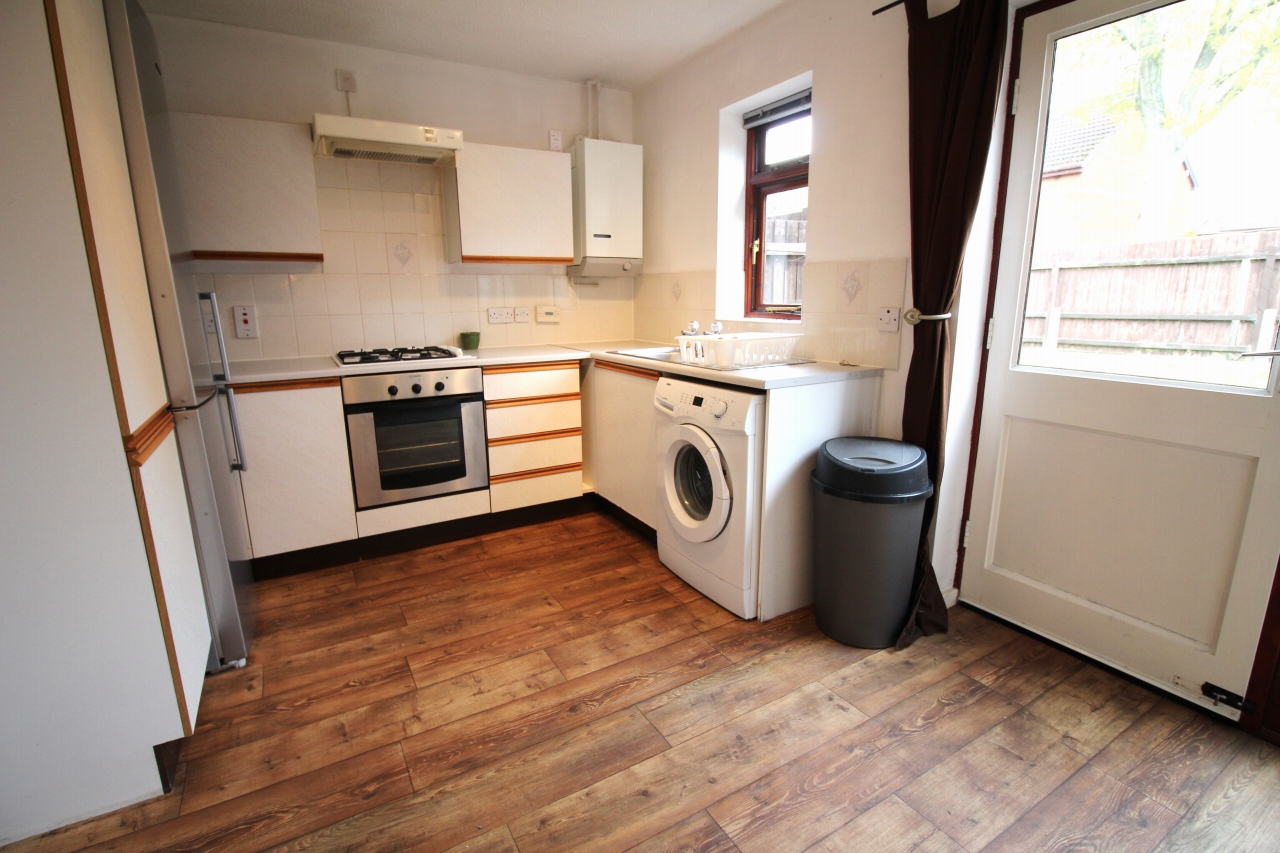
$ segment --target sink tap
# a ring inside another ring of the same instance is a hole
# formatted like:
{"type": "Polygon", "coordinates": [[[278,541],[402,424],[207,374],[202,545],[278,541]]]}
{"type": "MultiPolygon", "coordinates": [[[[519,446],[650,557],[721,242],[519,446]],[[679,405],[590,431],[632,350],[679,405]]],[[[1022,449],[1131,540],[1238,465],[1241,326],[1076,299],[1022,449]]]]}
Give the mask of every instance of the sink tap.
{"type": "Polygon", "coordinates": [[[723,324],[719,321],[713,321],[712,325],[711,323],[709,334],[716,335],[721,334],[723,328],[723,324]]]}
{"type": "Polygon", "coordinates": [[[692,335],[697,335],[700,327],[698,320],[692,320],[683,334],[692,335]]]}

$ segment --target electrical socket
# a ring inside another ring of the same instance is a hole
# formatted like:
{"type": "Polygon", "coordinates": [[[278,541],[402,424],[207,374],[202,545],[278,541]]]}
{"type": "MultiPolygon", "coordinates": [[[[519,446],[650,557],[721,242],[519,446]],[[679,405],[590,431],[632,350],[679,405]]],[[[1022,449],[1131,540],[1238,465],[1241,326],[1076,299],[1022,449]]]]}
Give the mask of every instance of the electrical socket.
{"type": "Polygon", "coordinates": [[[504,324],[514,322],[514,309],[509,307],[504,308],[489,308],[487,312],[489,324],[504,324]]]}
{"type": "Polygon", "coordinates": [[[556,306],[537,306],[533,309],[536,322],[541,323],[559,323],[561,315],[560,313],[561,309],[556,306]]]}
{"type": "Polygon", "coordinates": [[[560,130],[549,130],[549,150],[553,152],[563,152],[562,134],[560,130]]]}
{"type": "Polygon", "coordinates": [[[236,338],[258,338],[255,306],[233,306],[233,313],[236,329],[236,338]]]}
{"type": "Polygon", "coordinates": [[[336,87],[339,91],[350,92],[357,92],[357,87],[355,75],[352,71],[339,69],[335,71],[336,83],[336,87]]]}
{"type": "Polygon", "coordinates": [[[514,308],[514,319],[516,323],[530,323],[531,315],[530,309],[526,306],[514,308]]]}
{"type": "Polygon", "coordinates": [[[897,307],[882,307],[878,313],[878,331],[895,333],[899,331],[899,326],[901,309],[897,307]]]}

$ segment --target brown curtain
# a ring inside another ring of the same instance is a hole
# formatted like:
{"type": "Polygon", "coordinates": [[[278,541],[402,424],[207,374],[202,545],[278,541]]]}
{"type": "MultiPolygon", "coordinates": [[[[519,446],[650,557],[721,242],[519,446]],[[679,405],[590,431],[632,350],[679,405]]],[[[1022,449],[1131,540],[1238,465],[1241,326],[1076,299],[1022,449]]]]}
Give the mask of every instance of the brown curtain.
{"type": "MultiPolygon", "coordinates": [[[[992,131],[1005,42],[1007,0],[961,0],[959,7],[929,19],[926,0],[905,0],[909,32],[909,148],[913,305],[925,315],[945,314],[953,309],[965,245],[976,209],[992,131]]],[[[943,472],[943,451],[950,378],[950,335],[947,322],[923,321],[913,328],[914,350],[907,378],[902,426],[904,440],[925,448],[935,493],[927,502],[917,557],[910,615],[896,646],[901,650],[922,636],[948,630],[946,606],[933,569],[928,539],[943,472]]]]}

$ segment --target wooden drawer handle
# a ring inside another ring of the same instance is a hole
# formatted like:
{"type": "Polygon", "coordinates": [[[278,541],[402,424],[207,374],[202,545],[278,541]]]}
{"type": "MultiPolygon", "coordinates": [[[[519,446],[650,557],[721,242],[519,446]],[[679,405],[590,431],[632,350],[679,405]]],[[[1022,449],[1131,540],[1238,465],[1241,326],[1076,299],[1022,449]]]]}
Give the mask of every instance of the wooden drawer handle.
{"type": "Polygon", "coordinates": [[[304,389],[340,386],[341,382],[340,377],[320,377],[317,378],[274,381],[251,383],[233,383],[230,387],[238,394],[261,392],[304,389]]]}
{"type": "Polygon", "coordinates": [[[486,409],[492,409],[508,407],[572,401],[581,401],[581,393],[565,394],[517,398],[489,401],[485,402],[486,409]]]}
{"type": "Polygon", "coordinates": [[[559,370],[578,370],[580,366],[578,361],[555,362],[524,364],[488,366],[482,368],[483,374],[488,375],[559,370]]]}
{"type": "Polygon", "coordinates": [[[636,367],[600,360],[594,362],[596,367],[606,370],[620,373],[654,381],[660,380],[661,376],[658,372],[636,367]]]}
{"type": "Polygon", "coordinates": [[[567,437],[582,436],[582,428],[572,428],[568,429],[488,439],[488,447],[494,447],[519,443],[557,439],[567,437]]]}
{"type": "Polygon", "coordinates": [[[582,470],[582,462],[568,464],[527,471],[490,476],[490,485],[497,485],[513,481],[548,476],[582,470]]]}

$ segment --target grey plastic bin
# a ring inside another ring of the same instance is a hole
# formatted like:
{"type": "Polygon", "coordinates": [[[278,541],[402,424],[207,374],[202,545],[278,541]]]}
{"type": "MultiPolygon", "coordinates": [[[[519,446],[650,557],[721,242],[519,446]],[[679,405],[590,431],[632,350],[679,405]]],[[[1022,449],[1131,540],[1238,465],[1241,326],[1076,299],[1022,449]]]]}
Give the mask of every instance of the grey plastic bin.
{"type": "Polygon", "coordinates": [[[926,451],[901,441],[869,437],[848,437],[828,440],[822,445],[811,481],[815,489],[814,546],[815,615],[818,626],[827,636],[847,645],[864,648],[885,648],[894,644],[906,622],[925,502],[934,492],[928,476],[926,451]]]}

